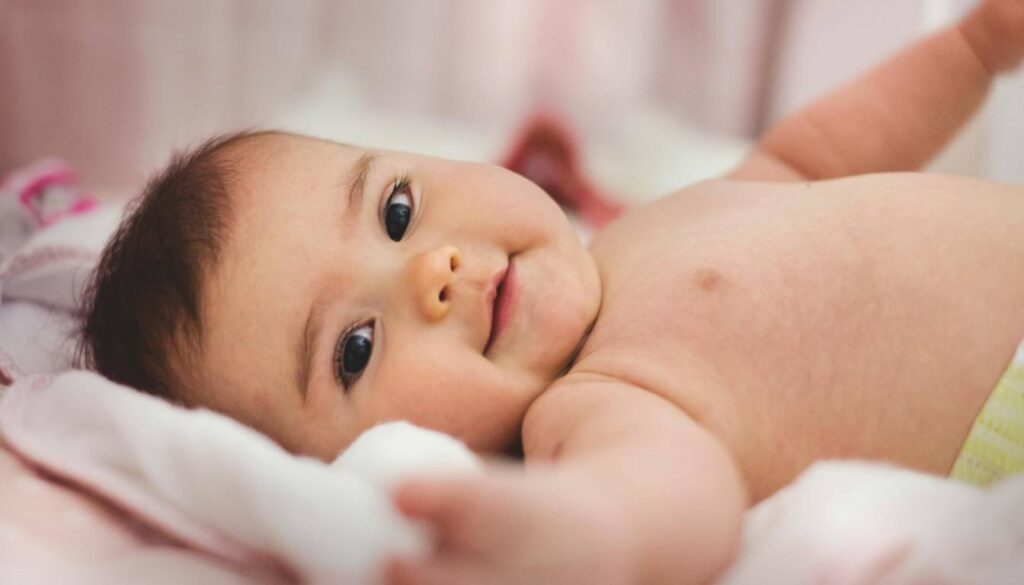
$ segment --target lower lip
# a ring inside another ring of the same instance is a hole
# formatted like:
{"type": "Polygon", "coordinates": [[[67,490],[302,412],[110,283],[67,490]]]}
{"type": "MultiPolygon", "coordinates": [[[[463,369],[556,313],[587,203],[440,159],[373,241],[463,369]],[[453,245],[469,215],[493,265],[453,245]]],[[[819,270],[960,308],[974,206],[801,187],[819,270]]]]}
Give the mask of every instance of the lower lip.
{"type": "Polygon", "coordinates": [[[517,298],[518,288],[517,276],[514,263],[510,262],[508,267],[502,284],[500,293],[496,299],[497,306],[494,312],[494,321],[492,329],[491,342],[495,341],[504,329],[512,316],[517,298]]]}

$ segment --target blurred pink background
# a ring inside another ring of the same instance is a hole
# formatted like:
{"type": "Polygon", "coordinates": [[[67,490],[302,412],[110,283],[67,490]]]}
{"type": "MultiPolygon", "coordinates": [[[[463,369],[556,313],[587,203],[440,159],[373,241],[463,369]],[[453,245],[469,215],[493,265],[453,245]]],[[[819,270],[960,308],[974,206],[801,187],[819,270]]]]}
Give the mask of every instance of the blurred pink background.
{"type": "MultiPolygon", "coordinates": [[[[593,150],[595,173],[622,191],[650,192],[721,171],[739,157],[751,139],[766,125],[974,4],[967,0],[299,0],[0,0],[0,173],[44,155],[61,155],[81,170],[86,186],[102,195],[132,195],[174,147],[191,144],[215,132],[257,126],[284,127],[347,140],[469,158],[494,159],[518,125],[538,107],[564,116],[593,150]]],[[[982,116],[936,168],[1024,183],[1024,75],[1002,81],[982,116]]]]}

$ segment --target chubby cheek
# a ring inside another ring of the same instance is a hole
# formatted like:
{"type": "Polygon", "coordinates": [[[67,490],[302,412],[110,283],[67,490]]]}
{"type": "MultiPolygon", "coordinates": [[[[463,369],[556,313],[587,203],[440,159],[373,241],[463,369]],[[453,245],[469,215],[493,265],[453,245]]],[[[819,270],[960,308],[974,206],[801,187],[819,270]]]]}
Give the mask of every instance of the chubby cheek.
{"type": "Polygon", "coordinates": [[[444,193],[446,214],[455,220],[457,230],[475,232],[486,240],[496,238],[511,251],[517,251],[551,242],[556,235],[572,229],[558,205],[538,186],[521,176],[496,166],[483,164],[455,162],[446,167],[437,182],[447,186],[444,193]]]}
{"type": "Polygon", "coordinates": [[[500,451],[518,436],[519,426],[533,396],[510,377],[480,355],[459,356],[457,351],[445,352],[435,350],[430,354],[396,362],[386,375],[379,376],[371,409],[374,422],[403,419],[424,427],[444,432],[459,438],[476,451],[500,451]]]}
{"type": "Polygon", "coordinates": [[[547,194],[531,184],[511,202],[494,201],[496,206],[503,209],[500,213],[501,227],[517,240],[521,249],[554,246],[562,246],[565,240],[577,238],[570,223],[562,211],[547,194]]]}
{"type": "Polygon", "coordinates": [[[285,416],[283,409],[277,418],[278,433],[272,435],[285,449],[293,453],[311,456],[326,461],[333,461],[342,450],[355,439],[362,430],[357,412],[348,406],[348,400],[341,389],[337,388],[332,382],[328,387],[315,390],[310,394],[309,403],[295,417],[285,416]]]}
{"type": "Polygon", "coordinates": [[[520,362],[529,365],[537,374],[551,382],[565,364],[596,314],[600,302],[599,285],[596,270],[581,260],[575,252],[553,247],[522,255],[519,266],[520,282],[521,317],[517,323],[516,340],[512,350],[520,362]]]}

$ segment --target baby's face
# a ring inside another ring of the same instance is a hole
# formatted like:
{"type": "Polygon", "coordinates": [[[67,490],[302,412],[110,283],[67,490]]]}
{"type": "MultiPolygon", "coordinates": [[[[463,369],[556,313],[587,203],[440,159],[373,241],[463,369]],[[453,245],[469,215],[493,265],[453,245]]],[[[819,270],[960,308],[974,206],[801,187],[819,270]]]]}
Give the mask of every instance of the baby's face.
{"type": "Polygon", "coordinates": [[[231,193],[233,208],[227,242],[203,296],[201,350],[185,367],[192,382],[184,401],[217,409],[262,431],[292,451],[330,459],[362,431],[379,422],[401,418],[458,436],[480,452],[504,449],[516,438],[524,412],[565,366],[599,310],[600,288],[596,267],[558,207],[535,184],[496,166],[450,161],[402,153],[372,151],[296,136],[269,136],[249,144],[231,193]]]}

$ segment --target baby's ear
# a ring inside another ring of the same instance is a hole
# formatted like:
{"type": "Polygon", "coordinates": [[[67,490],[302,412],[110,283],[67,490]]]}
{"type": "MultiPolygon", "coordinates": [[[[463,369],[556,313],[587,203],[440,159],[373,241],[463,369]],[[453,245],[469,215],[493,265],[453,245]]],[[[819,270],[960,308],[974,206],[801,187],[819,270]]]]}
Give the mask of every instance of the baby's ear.
{"type": "Polygon", "coordinates": [[[380,489],[388,491],[398,483],[406,478],[426,472],[460,473],[475,472],[483,468],[481,462],[462,442],[446,434],[422,428],[404,421],[397,421],[380,424],[365,431],[330,465],[357,474],[380,489]]]}

